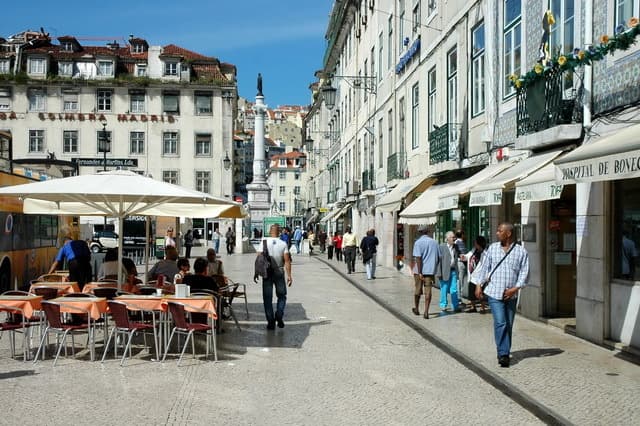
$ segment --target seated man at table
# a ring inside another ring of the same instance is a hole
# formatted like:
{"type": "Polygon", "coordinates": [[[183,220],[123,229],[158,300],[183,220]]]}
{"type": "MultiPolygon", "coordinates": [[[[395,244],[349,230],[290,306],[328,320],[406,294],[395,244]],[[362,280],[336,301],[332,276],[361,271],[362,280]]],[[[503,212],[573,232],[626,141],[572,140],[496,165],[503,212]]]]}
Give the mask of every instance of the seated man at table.
{"type": "Polygon", "coordinates": [[[208,261],[203,258],[197,258],[195,261],[193,266],[194,270],[194,274],[190,274],[183,277],[183,284],[189,285],[192,293],[201,290],[207,290],[218,291],[218,287],[215,280],[210,276],[207,275],[208,265],[208,261]]]}
{"type": "Polygon", "coordinates": [[[207,275],[211,276],[214,275],[224,275],[223,264],[221,260],[217,259],[216,252],[213,248],[209,248],[206,253],[208,264],[207,271],[207,275]]]}
{"type": "Polygon", "coordinates": [[[120,268],[122,271],[122,277],[126,279],[128,272],[123,264],[118,263],[118,248],[109,248],[106,253],[102,264],[99,269],[98,275],[98,279],[118,279],[118,265],[121,265],[120,268]]]}
{"type": "Polygon", "coordinates": [[[176,247],[167,246],[165,249],[165,258],[158,261],[151,269],[148,274],[148,280],[157,280],[159,275],[164,275],[165,279],[165,282],[170,283],[179,271],[177,264],[178,254],[176,247]]]}

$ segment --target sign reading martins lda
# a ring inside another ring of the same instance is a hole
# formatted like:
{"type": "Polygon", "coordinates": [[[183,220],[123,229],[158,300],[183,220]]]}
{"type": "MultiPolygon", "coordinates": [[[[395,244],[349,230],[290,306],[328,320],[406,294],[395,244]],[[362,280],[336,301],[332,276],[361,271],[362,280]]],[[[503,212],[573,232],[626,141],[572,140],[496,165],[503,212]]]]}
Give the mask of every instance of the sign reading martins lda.
{"type": "MultiPolygon", "coordinates": [[[[128,159],[106,158],[106,167],[138,167],[138,159],[128,159]]],[[[102,167],[104,166],[104,159],[92,158],[77,158],[73,159],[79,166],[102,167]]]]}

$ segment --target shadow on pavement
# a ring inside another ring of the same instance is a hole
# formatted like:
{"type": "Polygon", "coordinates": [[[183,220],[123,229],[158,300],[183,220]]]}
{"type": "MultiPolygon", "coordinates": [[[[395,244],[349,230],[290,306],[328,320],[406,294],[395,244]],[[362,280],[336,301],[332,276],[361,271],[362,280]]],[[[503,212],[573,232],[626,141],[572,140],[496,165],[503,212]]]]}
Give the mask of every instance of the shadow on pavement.
{"type": "Polygon", "coordinates": [[[557,355],[564,353],[564,350],[557,348],[539,348],[535,349],[527,349],[523,350],[515,351],[511,353],[512,358],[510,364],[515,365],[521,361],[528,358],[532,358],[545,357],[557,355]]]}
{"type": "Polygon", "coordinates": [[[302,303],[288,303],[285,310],[284,329],[267,330],[263,307],[262,303],[249,303],[249,320],[247,320],[244,311],[236,308],[236,314],[240,322],[241,330],[237,329],[232,321],[225,321],[224,325],[225,333],[219,336],[218,353],[220,360],[231,360],[239,358],[245,354],[249,348],[300,348],[309,335],[312,327],[325,325],[331,322],[327,320],[308,318],[302,303]]]}
{"type": "Polygon", "coordinates": [[[16,370],[18,371],[13,371],[2,373],[0,373],[0,380],[5,379],[15,378],[19,377],[35,375],[35,370],[16,370]]]}

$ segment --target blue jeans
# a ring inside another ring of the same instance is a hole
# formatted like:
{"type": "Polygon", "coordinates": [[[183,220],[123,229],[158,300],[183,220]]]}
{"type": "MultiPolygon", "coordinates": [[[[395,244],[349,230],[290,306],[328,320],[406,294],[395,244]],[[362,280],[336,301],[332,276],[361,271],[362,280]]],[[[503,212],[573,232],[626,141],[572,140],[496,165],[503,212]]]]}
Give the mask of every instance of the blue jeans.
{"type": "Polygon", "coordinates": [[[271,279],[263,278],[263,302],[266,318],[268,322],[273,322],[277,319],[283,319],[284,311],[286,304],[286,300],[287,290],[284,273],[281,278],[271,279]],[[276,289],[277,303],[276,312],[274,317],[273,305],[272,302],[274,284],[276,289]]]}
{"type": "Polygon", "coordinates": [[[375,277],[376,263],[376,253],[373,253],[371,259],[365,263],[365,266],[367,277],[369,280],[375,277]]]}
{"type": "Polygon", "coordinates": [[[219,254],[220,240],[218,239],[216,240],[214,240],[214,250],[215,250],[217,254],[219,254]]]}
{"type": "Polygon", "coordinates": [[[301,241],[299,240],[293,240],[293,244],[296,248],[296,253],[299,254],[300,254],[300,245],[301,241]]]}
{"type": "Polygon", "coordinates": [[[451,270],[450,277],[448,280],[440,280],[440,309],[446,309],[448,305],[448,300],[447,296],[450,292],[452,306],[454,310],[458,309],[459,302],[458,295],[458,276],[456,270],[451,270]]]}
{"type": "Polygon", "coordinates": [[[498,357],[503,356],[508,356],[510,352],[512,340],[512,331],[516,310],[517,299],[515,298],[505,301],[488,297],[488,302],[492,313],[494,324],[494,334],[498,357]]]}

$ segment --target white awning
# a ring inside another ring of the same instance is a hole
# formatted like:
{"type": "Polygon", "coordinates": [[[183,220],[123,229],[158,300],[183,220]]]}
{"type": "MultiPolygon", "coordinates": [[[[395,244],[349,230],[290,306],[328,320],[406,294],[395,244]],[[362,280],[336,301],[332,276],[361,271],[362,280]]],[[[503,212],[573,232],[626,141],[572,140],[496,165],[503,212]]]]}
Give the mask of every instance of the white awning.
{"type": "Polygon", "coordinates": [[[640,124],[635,124],[599,139],[593,142],[582,145],[555,162],[556,168],[555,172],[558,183],[563,184],[624,179],[640,177],[640,124]]]}
{"type": "Polygon", "coordinates": [[[383,196],[376,204],[376,212],[393,212],[399,210],[402,204],[402,200],[410,193],[415,190],[422,192],[433,183],[434,179],[424,175],[418,175],[402,181],[388,193],[383,196]]]}
{"type": "Polygon", "coordinates": [[[526,177],[540,168],[546,165],[554,159],[559,156],[562,151],[559,150],[529,157],[511,165],[510,167],[498,174],[479,183],[472,187],[469,200],[469,206],[501,205],[503,189],[510,187],[516,182],[526,177]]]}
{"type": "Polygon", "coordinates": [[[563,189],[563,185],[555,180],[555,170],[556,166],[552,163],[547,164],[527,177],[516,183],[514,202],[518,203],[536,201],[542,201],[560,198],[563,189]]]}
{"type": "Polygon", "coordinates": [[[327,222],[336,220],[349,210],[352,206],[351,204],[347,204],[341,208],[337,208],[333,210],[320,220],[320,223],[325,223],[327,222]]]}
{"type": "Polygon", "coordinates": [[[458,208],[459,204],[459,196],[469,192],[471,187],[475,184],[486,179],[494,176],[513,164],[514,164],[514,161],[507,161],[489,165],[480,171],[464,180],[456,182],[457,184],[446,191],[440,194],[435,203],[438,211],[458,208]]]}
{"type": "Polygon", "coordinates": [[[436,218],[438,199],[440,195],[455,188],[461,181],[456,181],[445,184],[431,186],[407,207],[399,213],[398,223],[421,225],[419,224],[432,224],[436,222],[436,218]]]}

